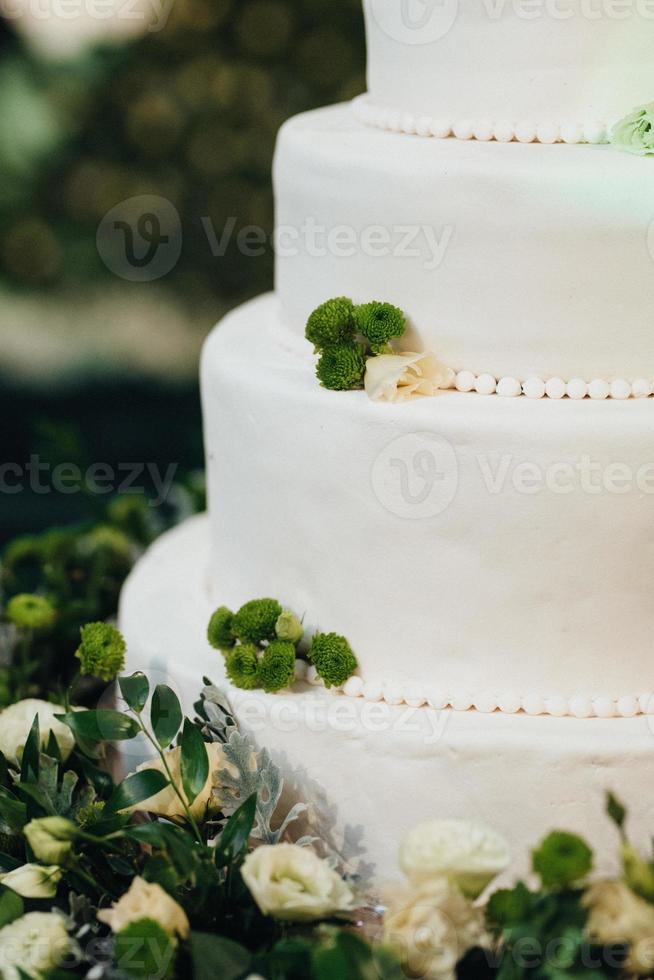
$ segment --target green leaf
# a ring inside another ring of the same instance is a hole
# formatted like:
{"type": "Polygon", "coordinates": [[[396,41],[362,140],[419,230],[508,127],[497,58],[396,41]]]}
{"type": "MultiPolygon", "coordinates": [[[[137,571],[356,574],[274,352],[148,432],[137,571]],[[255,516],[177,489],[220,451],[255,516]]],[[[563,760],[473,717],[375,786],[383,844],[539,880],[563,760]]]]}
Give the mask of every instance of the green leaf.
{"type": "Polygon", "coordinates": [[[221,835],[216,851],[216,861],[219,867],[227,866],[240,856],[245,849],[252,832],[256,815],[257,797],[256,793],[248,798],[235,812],[228,821],[221,835]]]}
{"type": "Polygon", "coordinates": [[[61,750],[60,749],[59,744],[55,736],[53,731],[50,731],[45,751],[45,754],[58,763],[62,762],[61,750]]]}
{"type": "Polygon", "coordinates": [[[20,833],[28,819],[27,814],[27,808],[25,804],[17,799],[10,791],[0,786],[0,817],[9,827],[15,833],[20,833]]]}
{"type": "Polygon", "coordinates": [[[139,727],[136,720],[120,712],[107,709],[98,709],[73,712],[55,716],[70,728],[74,734],[94,742],[130,740],[139,734],[139,727]]]}
{"type": "Polygon", "coordinates": [[[315,946],[312,957],[312,977],[316,980],[366,980],[370,977],[378,976],[374,961],[372,948],[360,937],[343,932],[335,932],[327,943],[315,946]]]}
{"type": "Polygon", "coordinates": [[[141,672],[137,672],[128,677],[123,677],[119,678],[119,684],[122,695],[129,708],[139,714],[143,711],[149,695],[149,683],[147,677],[141,672]]]}
{"type": "Polygon", "coordinates": [[[151,719],[154,735],[161,748],[166,748],[171,744],[178,732],[182,721],[182,713],[179,700],[174,692],[167,685],[157,685],[153,695],[151,709],[151,719]]]}
{"type": "Polygon", "coordinates": [[[114,782],[110,775],[84,756],[78,755],[78,762],[84,776],[95,790],[98,795],[104,798],[110,795],[114,789],[114,782]]]}
{"type": "Polygon", "coordinates": [[[5,887],[0,885],[0,928],[1,928],[20,918],[24,913],[24,903],[20,896],[11,890],[5,887]]]}
{"type": "Polygon", "coordinates": [[[38,782],[41,745],[40,744],[40,736],[39,715],[35,714],[31,727],[30,732],[25,745],[21,762],[21,774],[20,778],[22,783],[33,783],[38,782]]]}
{"type": "Polygon", "coordinates": [[[193,838],[181,828],[158,821],[129,827],[124,833],[127,838],[151,846],[154,850],[163,852],[168,856],[176,869],[183,876],[188,875],[193,866],[195,854],[193,838]]]}
{"type": "Polygon", "coordinates": [[[183,789],[190,806],[204,787],[209,776],[209,756],[201,732],[189,719],[185,719],[181,743],[181,761],[180,765],[183,789]]]}
{"type": "Polygon", "coordinates": [[[228,939],[213,934],[198,932],[191,932],[190,943],[194,980],[237,980],[249,973],[251,961],[251,955],[244,947],[228,939]]]}
{"type": "Polygon", "coordinates": [[[106,805],[105,812],[110,813],[133,807],[157,794],[169,785],[169,780],[165,774],[154,769],[146,769],[141,772],[137,772],[126,778],[115,790],[106,805]]]}
{"type": "Polygon", "coordinates": [[[608,816],[616,825],[621,832],[622,832],[626,819],[627,815],[626,809],[619,799],[611,792],[607,792],[606,807],[608,816]]]}
{"type": "Polygon", "coordinates": [[[176,950],[175,942],[158,923],[151,919],[143,918],[129,924],[116,935],[114,941],[115,955],[119,971],[127,976],[145,980],[156,977],[163,980],[173,975],[176,950]]]}

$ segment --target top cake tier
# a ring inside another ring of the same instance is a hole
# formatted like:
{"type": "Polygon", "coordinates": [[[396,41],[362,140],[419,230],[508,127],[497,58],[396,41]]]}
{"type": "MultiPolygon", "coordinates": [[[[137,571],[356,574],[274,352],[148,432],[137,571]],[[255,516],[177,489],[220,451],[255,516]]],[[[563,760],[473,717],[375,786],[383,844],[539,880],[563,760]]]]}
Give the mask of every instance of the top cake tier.
{"type": "Polygon", "coordinates": [[[636,107],[654,99],[654,0],[364,0],[368,43],[368,85],[370,102],[382,112],[382,122],[392,128],[406,128],[406,118],[423,126],[483,121],[519,128],[556,126],[570,133],[606,129],[636,107]]]}

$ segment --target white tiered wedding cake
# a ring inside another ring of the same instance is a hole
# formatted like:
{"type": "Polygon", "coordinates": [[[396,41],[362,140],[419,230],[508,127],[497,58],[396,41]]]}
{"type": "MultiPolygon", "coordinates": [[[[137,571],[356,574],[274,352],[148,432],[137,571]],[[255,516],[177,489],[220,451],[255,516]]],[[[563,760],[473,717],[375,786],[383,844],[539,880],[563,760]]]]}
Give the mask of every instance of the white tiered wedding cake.
{"type": "Polygon", "coordinates": [[[204,674],[218,680],[221,660],[204,638],[211,609],[270,594],[304,616],[308,632],[328,626],[348,637],[360,667],[341,692],[302,682],[282,695],[228,688],[237,715],[344,828],[360,828],[361,853],[381,879],[395,867],[395,845],[406,829],[429,816],[480,817],[513,840],[517,867],[542,832],[560,825],[602,844],[602,793],[610,787],[629,801],[636,832],[651,832],[641,786],[654,775],[653,663],[654,497],[654,332],[648,320],[654,299],[654,162],[605,144],[617,120],[654,96],[653,27],[643,0],[618,19],[609,0],[545,2],[366,0],[370,93],[354,103],[304,114],[282,127],[276,156],[277,290],[230,314],[208,340],[201,364],[210,515],[190,522],[159,541],[136,569],[123,594],[121,618],[133,667],[163,672],[191,705],[204,674]],[[456,373],[453,389],[403,404],[376,404],[361,391],[335,393],[317,385],[313,349],[303,336],[308,315],[328,298],[347,295],[357,303],[383,299],[403,309],[410,321],[405,348],[433,352],[456,373]]]}

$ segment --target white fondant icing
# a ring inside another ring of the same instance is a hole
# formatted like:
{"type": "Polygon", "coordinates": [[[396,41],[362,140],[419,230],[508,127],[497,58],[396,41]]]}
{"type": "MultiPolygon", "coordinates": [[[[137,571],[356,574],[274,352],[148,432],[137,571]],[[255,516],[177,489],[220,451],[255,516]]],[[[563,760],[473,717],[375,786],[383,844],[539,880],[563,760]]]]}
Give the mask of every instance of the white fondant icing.
{"type": "Polygon", "coordinates": [[[409,329],[401,345],[410,350],[432,350],[445,365],[496,378],[626,379],[654,378],[654,333],[643,311],[654,308],[654,188],[651,160],[603,147],[504,144],[403,137],[358,124],[348,106],[320,110],[297,118],[282,127],[276,158],[277,221],[277,281],[286,323],[301,338],[310,312],[331,296],[349,295],[358,303],[375,298],[395,303],[409,315],[409,329]]]}
{"type": "Polygon", "coordinates": [[[358,655],[363,686],[380,685],[386,700],[395,703],[443,692],[457,711],[492,693],[499,708],[505,692],[516,691],[524,711],[540,715],[552,698],[557,713],[578,696],[594,702],[594,712],[617,714],[616,701],[654,683],[648,650],[654,623],[649,591],[654,569],[654,543],[649,543],[654,474],[651,440],[651,404],[642,400],[586,402],[511,399],[450,391],[400,407],[374,405],[363,392],[334,393],[318,387],[310,345],[280,324],[276,300],[269,295],[231,314],[208,341],[203,358],[203,391],[210,505],[216,570],[226,562],[231,572],[216,600],[232,606],[274,590],[282,602],[306,616],[307,627],[335,629],[348,637],[358,655]]]}
{"type": "MultiPolygon", "coordinates": [[[[476,818],[490,825],[513,843],[512,876],[528,871],[530,851],[549,830],[564,828],[582,834],[596,850],[599,874],[618,870],[602,863],[616,852],[614,827],[601,817],[607,787],[630,804],[630,833],[637,847],[650,841],[651,817],[648,797],[641,790],[654,775],[651,720],[643,716],[588,720],[466,711],[461,713],[369,703],[317,688],[298,687],[294,693],[276,695],[231,690],[224,680],[222,657],[207,645],[206,624],[213,607],[206,586],[210,539],[208,517],[195,518],[161,538],[135,567],[121,598],[120,624],[128,643],[126,671],[144,670],[153,684],[168,683],[179,696],[186,712],[192,714],[205,675],[227,690],[238,719],[283,768],[288,784],[321,820],[337,812],[338,824],[333,830],[338,840],[345,827],[360,828],[363,861],[373,863],[376,883],[397,875],[396,847],[405,834],[409,810],[412,824],[437,817],[476,818]]],[[[220,593],[231,577],[232,569],[225,565],[214,571],[220,593]]],[[[133,770],[142,759],[129,757],[133,743],[122,743],[125,770],[133,770]]]]}

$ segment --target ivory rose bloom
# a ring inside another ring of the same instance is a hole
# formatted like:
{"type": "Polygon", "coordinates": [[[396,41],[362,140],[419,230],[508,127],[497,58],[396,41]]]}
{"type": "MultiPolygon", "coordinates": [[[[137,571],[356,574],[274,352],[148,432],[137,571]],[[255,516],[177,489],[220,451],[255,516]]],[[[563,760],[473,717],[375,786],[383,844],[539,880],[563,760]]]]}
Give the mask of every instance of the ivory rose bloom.
{"type": "MultiPolygon", "coordinates": [[[[226,759],[222,745],[217,742],[206,744],[209,760],[209,774],[205,785],[190,807],[190,811],[195,820],[201,821],[220,808],[220,800],[213,792],[219,771],[231,768],[226,759]]],[[[154,814],[176,821],[185,820],[185,811],[178,796],[171,786],[167,786],[157,794],[136,805],[133,809],[154,814]]],[[[180,767],[181,763],[181,748],[177,747],[165,752],[166,761],[176,785],[183,792],[180,767]]],[[[164,773],[164,767],[160,757],[146,762],[137,767],[137,772],[152,769],[164,773]]]]}
{"type": "Polygon", "coordinates": [[[46,866],[28,863],[5,873],[0,875],[0,883],[24,898],[39,899],[48,899],[56,897],[57,886],[62,876],[62,870],[56,865],[50,865],[46,866]]]}
{"type": "Polygon", "coordinates": [[[98,919],[108,925],[114,933],[119,933],[132,923],[145,919],[153,920],[172,937],[186,938],[190,930],[190,924],[182,907],[158,884],[145,881],[142,877],[136,877],[127,892],[109,909],[98,911],[98,919]]]}
{"type": "Polygon", "coordinates": [[[612,143],[620,149],[640,156],[654,154],[654,103],[650,103],[637,108],[616,124],[612,131],[611,138],[612,143]]]}
{"type": "Polygon", "coordinates": [[[288,843],[261,846],[247,856],[242,868],[243,879],[263,914],[272,916],[279,920],[298,921],[311,921],[352,909],[354,900],[351,890],[338,874],[310,848],[288,843]]]}
{"type": "Polygon", "coordinates": [[[510,856],[508,846],[502,837],[484,826],[466,821],[442,820],[421,824],[408,834],[400,849],[400,866],[412,882],[442,877],[454,884],[468,897],[476,899],[495,877],[508,867],[510,856]]]}
{"type": "Polygon", "coordinates": [[[5,980],[19,980],[21,973],[31,977],[39,976],[60,966],[73,947],[73,943],[67,932],[64,918],[56,913],[31,912],[14,921],[0,930],[0,976],[5,980]]]}
{"type": "Polygon", "coordinates": [[[456,980],[456,965],[472,947],[484,945],[487,941],[482,914],[459,890],[444,878],[436,878],[393,890],[386,898],[387,910],[384,920],[384,940],[398,955],[408,976],[420,977],[426,980],[456,980]]]}
{"type": "Polygon", "coordinates": [[[74,746],[74,738],[68,726],[55,719],[54,715],[64,713],[63,707],[38,699],[25,699],[8,707],[0,713],[0,750],[8,761],[14,765],[19,766],[25,745],[35,717],[38,713],[41,744],[45,750],[51,732],[55,735],[64,762],[68,758],[74,746]]]}
{"type": "Polygon", "coordinates": [[[445,366],[432,353],[405,353],[372,357],[367,360],[364,386],[368,396],[374,401],[403,402],[416,397],[435,395],[438,390],[450,387],[455,377],[454,372],[445,366]]]}
{"type": "Polygon", "coordinates": [[[654,970],[654,906],[638,896],[624,883],[607,881],[594,883],[585,893],[583,903],[591,912],[586,926],[588,936],[599,943],[606,945],[629,943],[629,953],[625,968],[627,974],[648,975],[654,970]]]}

